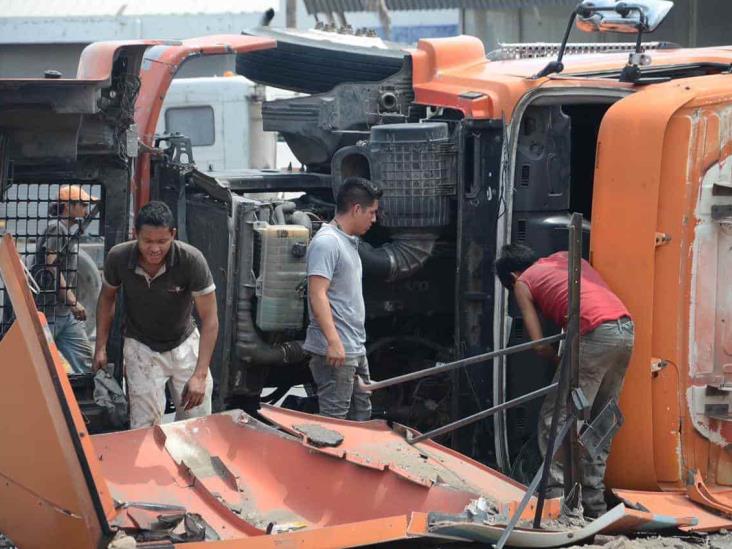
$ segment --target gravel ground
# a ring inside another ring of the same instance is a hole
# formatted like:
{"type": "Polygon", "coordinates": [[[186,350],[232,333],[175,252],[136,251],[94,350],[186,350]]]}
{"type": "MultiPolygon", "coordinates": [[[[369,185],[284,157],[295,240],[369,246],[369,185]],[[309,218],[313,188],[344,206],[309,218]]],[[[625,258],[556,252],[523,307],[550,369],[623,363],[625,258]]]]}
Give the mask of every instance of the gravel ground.
{"type": "Polygon", "coordinates": [[[574,546],[568,549],[694,549],[732,549],[732,534],[724,531],[720,533],[705,535],[689,535],[679,536],[675,535],[669,536],[648,536],[629,538],[625,536],[605,536],[599,535],[595,537],[593,544],[574,546]]]}

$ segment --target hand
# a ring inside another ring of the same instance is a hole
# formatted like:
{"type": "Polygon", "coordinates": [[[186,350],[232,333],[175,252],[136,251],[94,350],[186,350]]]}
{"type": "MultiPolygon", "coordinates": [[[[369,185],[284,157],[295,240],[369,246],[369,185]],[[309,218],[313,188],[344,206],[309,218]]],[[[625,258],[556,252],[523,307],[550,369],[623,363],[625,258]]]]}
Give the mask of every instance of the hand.
{"type": "Polygon", "coordinates": [[[87,317],[85,307],[78,301],[73,305],[72,305],[70,309],[73,315],[77,320],[81,321],[85,321],[87,317]]]}
{"type": "Polygon", "coordinates": [[[202,375],[194,373],[184,387],[181,399],[181,406],[183,410],[188,410],[200,405],[203,401],[205,395],[207,374],[202,375]]]}
{"type": "Polygon", "coordinates": [[[339,338],[336,341],[328,344],[327,352],[326,357],[326,364],[336,367],[344,366],[343,365],[345,362],[345,350],[339,338]]]}
{"type": "Polygon", "coordinates": [[[92,364],[92,371],[95,373],[101,369],[105,368],[107,364],[107,353],[105,348],[103,348],[95,351],[95,352],[92,364]]]}
{"type": "Polygon", "coordinates": [[[356,374],[355,377],[355,381],[356,385],[361,392],[369,394],[372,394],[372,392],[369,388],[372,382],[370,381],[365,381],[360,375],[356,374]]]}

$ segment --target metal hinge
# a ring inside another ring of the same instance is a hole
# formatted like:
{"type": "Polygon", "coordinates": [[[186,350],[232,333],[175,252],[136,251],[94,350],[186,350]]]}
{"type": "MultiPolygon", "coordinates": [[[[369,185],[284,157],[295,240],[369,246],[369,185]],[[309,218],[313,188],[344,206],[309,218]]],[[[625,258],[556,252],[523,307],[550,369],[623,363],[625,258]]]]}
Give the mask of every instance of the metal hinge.
{"type": "Polygon", "coordinates": [[[655,235],[655,247],[659,247],[664,245],[670,242],[672,238],[671,237],[671,236],[666,233],[656,232],[655,235]]]}

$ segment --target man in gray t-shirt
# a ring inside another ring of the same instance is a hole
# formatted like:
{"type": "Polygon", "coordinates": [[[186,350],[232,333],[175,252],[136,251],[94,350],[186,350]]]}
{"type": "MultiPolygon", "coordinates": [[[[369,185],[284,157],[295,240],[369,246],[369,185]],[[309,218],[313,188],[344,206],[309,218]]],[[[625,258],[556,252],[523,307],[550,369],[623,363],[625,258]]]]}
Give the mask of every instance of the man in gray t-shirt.
{"type": "Polygon", "coordinates": [[[356,374],[366,382],[370,381],[365,349],[365,309],[362,288],[362,266],[358,251],[359,237],[367,232],[376,219],[381,192],[367,180],[359,178],[347,178],[336,196],[336,216],[330,224],[323,225],[313,239],[308,249],[307,264],[309,306],[309,323],[304,349],[312,354],[310,367],[318,392],[320,414],[330,417],[363,421],[370,419],[371,409],[369,393],[360,391],[354,382],[356,374]]]}
{"type": "Polygon", "coordinates": [[[86,310],[77,298],[78,284],[79,231],[71,233],[71,228],[88,215],[89,204],[99,200],[84,191],[80,185],[64,185],[59,188],[57,200],[50,205],[49,214],[53,217],[49,222],[43,234],[37,242],[34,261],[31,271],[40,289],[36,299],[38,308],[45,314],[56,345],[74,373],[87,373],[91,370],[92,348],[86,332],[86,310]]]}

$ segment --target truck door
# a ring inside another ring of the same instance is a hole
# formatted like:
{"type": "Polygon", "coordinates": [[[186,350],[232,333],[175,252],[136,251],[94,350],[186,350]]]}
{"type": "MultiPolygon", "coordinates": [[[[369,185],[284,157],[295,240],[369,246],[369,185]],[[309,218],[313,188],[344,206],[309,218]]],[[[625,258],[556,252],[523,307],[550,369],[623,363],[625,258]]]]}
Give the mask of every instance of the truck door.
{"type": "Polygon", "coordinates": [[[620,400],[625,421],[612,446],[607,478],[607,484],[635,489],[684,488],[688,471],[698,469],[709,480],[722,484],[732,483],[732,466],[725,448],[730,440],[729,343],[729,277],[732,259],[729,225],[732,221],[729,158],[732,136],[728,76],[709,76],[650,86],[617,103],[609,111],[601,127],[596,164],[591,261],[630,310],[635,324],[635,347],[620,400]]]}

